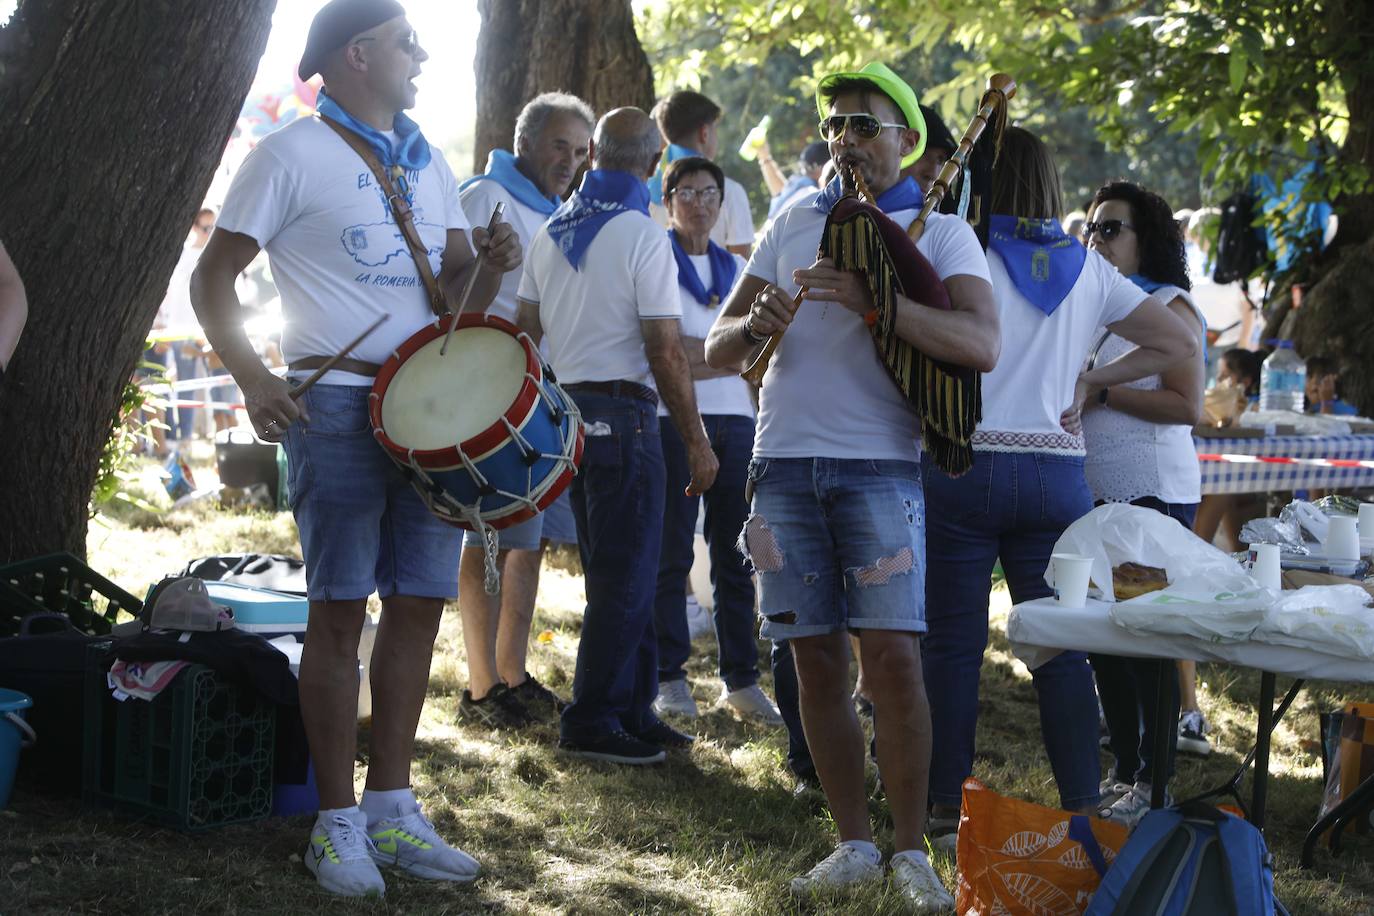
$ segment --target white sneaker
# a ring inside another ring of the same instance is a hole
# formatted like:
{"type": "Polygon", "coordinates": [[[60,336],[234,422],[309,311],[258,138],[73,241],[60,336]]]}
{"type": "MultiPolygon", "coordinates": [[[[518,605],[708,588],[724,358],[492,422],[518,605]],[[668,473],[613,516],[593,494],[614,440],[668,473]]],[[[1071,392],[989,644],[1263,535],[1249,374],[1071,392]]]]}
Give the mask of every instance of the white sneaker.
{"type": "Polygon", "coordinates": [[[1132,785],[1118,780],[1114,772],[1099,784],[1099,806],[1104,808],[1109,806],[1122,796],[1130,792],[1132,785]]]}
{"type": "MultiPolygon", "coordinates": [[[[1152,788],[1151,783],[1137,782],[1122,795],[1109,805],[1099,808],[1098,817],[1132,828],[1150,811],[1152,788]]],[[[1173,804],[1172,795],[1166,791],[1164,803],[1166,807],[1173,804]]]]}
{"type": "Polygon", "coordinates": [[[1188,710],[1181,714],[1178,728],[1177,751],[1202,756],[1210,755],[1212,749],[1206,735],[1209,730],[1207,722],[1199,710],[1188,710]]]}
{"type": "Polygon", "coordinates": [[[935,873],[926,855],[917,851],[906,851],[893,856],[890,865],[893,885],[901,895],[914,904],[915,912],[928,914],[953,912],[955,902],[935,873]]]}
{"type": "Polygon", "coordinates": [[[689,718],[699,717],[699,710],[692,696],[687,680],[683,678],[659,683],[659,695],[652,704],[653,711],[660,716],[673,715],[689,718]]]}
{"type": "Polygon", "coordinates": [[[714,634],[714,623],[712,613],[700,604],[690,588],[686,597],[685,611],[688,627],[689,639],[694,640],[705,636],[714,634]]]}
{"type": "Polygon", "coordinates": [[[839,888],[879,880],[883,874],[880,863],[871,861],[864,853],[846,843],[840,843],[830,854],[804,875],[793,879],[790,886],[794,896],[804,896],[817,890],[839,888]]]}
{"type": "Polygon", "coordinates": [[[417,803],[409,812],[397,817],[383,819],[369,826],[368,830],[373,846],[370,854],[377,863],[395,867],[414,876],[436,880],[459,882],[469,882],[476,878],[480,870],[479,864],[468,854],[452,847],[440,837],[417,803]]]}
{"type": "Polygon", "coordinates": [[[931,815],[927,820],[926,833],[926,842],[931,852],[952,856],[956,855],[960,817],[937,818],[931,815]]]}
{"type": "Polygon", "coordinates": [[[318,818],[312,828],[310,841],[304,859],[307,868],[315,875],[320,886],[331,893],[347,896],[384,896],[385,883],[372,858],[372,844],[366,833],[365,815],[358,811],[354,819],[338,814],[325,818],[318,818]]]}
{"type": "Polygon", "coordinates": [[[757,684],[735,690],[725,689],[722,693],[719,705],[726,707],[742,718],[755,720],[771,726],[781,725],[783,720],[775,704],[767,696],[759,686],[757,684]]]}

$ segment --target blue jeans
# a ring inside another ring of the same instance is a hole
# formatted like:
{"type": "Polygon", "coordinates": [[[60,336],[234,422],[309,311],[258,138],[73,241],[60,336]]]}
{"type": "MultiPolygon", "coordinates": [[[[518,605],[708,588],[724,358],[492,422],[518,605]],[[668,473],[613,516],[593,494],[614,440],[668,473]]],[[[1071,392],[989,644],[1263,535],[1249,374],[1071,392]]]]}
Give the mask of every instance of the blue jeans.
{"type": "Polygon", "coordinates": [[[655,722],[650,706],[657,694],[657,647],[652,618],[662,529],[664,469],[656,408],[646,400],[592,393],[573,394],[587,428],[582,465],[572,485],[572,499],[587,600],[576,665],[572,701],[561,716],[560,734],[568,740],[587,740],[620,731],[641,732],[655,722]]]}
{"type": "MultiPolygon", "coordinates": [[[[1155,729],[1161,700],[1165,704],[1167,756],[1158,770],[1167,785],[1174,772],[1180,699],[1176,662],[1169,660],[1143,659],[1093,653],[1090,657],[1108,730],[1116,777],[1120,781],[1154,783],[1156,770],[1154,757],[1155,729]]],[[[1198,504],[1168,504],[1154,497],[1144,497],[1132,503],[1169,515],[1191,530],[1198,504]]]]}
{"type": "MultiPolygon", "coordinates": [[[[709,550],[714,603],[714,620],[719,652],[719,675],[730,691],[753,686],[758,680],[758,650],[755,635],[755,599],[751,574],[736,544],[748,513],[745,488],[754,435],[754,420],[745,416],[709,415],[701,418],[720,466],[713,486],[706,491],[704,536],[709,550]]],[[[684,667],[691,649],[685,610],[686,586],[694,558],[695,528],[700,497],[684,494],[691,477],[685,445],[669,417],[659,417],[666,476],[663,536],[654,613],[658,644],[658,678],[660,682],[685,679],[684,667]]]]}
{"type": "Polygon", "coordinates": [[[302,395],[302,405],[310,416],[311,424],[291,423],[283,444],[287,456],[290,502],[299,529],[310,601],[365,599],[375,590],[382,599],[394,595],[450,598],[456,596],[461,532],[432,515],[402,473],[374,439],[367,411],[369,387],[319,384],[302,395]]]}
{"type": "Polygon", "coordinates": [[[754,458],[748,472],[755,485],[753,505],[741,539],[753,569],[759,574],[761,634],[769,639],[789,639],[864,628],[924,632],[925,514],[920,465],[912,461],[814,458],[754,458]]]}
{"type": "MultiPolygon", "coordinates": [[[[185,348],[197,344],[194,340],[169,341],[169,347],[174,357],[178,383],[203,377],[203,358],[198,352],[187,355],[183,352],[185,348]]],[[[169,437],[185,442],[193,437],[196,408],[188,407],[175,407],[175,420],[169,423],[170,428],[169,437]]],[[[208,389],[178,392],[173,395],[173,400],[205,400],[208,389]]]]}
{"type": "MultiPolygon", "coordinates": [[[[1000,557],[1014,603],[1049,596],[1043,576],[1055,543],[1068,525],[1092,509],[1092,499],[1084,477],[1082,458],[1049,454],[978,452],[972,470],[953,480],[923,459],[929,520],[927,594],[929,627],[923,645],[925,681],[931,707],[933,738],[930,796],[934,804],[959,806],[962,782],[972,772],[979,701],[979,674],[988,639],[988,603],[992,570],[1000,557]]],[[[1078,808],[1097,803],[1100,773],[1096,703],[1091,670],[1084,652],[1064,652],[1031,673],[1039,702],[1041,731],[1064,808],[1078,808]]]]}

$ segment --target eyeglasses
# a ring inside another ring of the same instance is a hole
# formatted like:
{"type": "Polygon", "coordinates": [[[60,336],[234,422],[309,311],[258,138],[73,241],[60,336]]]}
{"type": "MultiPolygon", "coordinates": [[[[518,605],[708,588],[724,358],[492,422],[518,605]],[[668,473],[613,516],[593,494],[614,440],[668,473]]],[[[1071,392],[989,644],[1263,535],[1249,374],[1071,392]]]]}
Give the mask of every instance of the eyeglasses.
{"type": "Polygon", "coordinates": [[[1120,235],[1122,229],[1134,229],[1133,225],[1117,218],[1099,221],[1085,222],[1082,226],[1082,238],[1085,243],[1090,241],[1095,233],[1105,242],[1110,242],[1120,235]]]}
{"type": "MultiPolygon", "coordinates": [[[[409,32],[398,39],[398,46],[403,52],[412,57],[416,56],[420,49],[418,38],[418,34],[414,29],[409,32]]],[[[366,36],[355,39],[355,43],[359,43],[365,41],[370,41],[379,40],[377,36],[366,36]]]]}
{"type": "Polygon", "coordinates": [[[721,199],[721,190],[717,187],[713,186],[702,189],[690,188],[679,188],[672,191],[670,196],[674,199],[686,204],[691,204],[698,201],[704,205],[708,206],[719,203],[721,199]]]}
{"type": "Polygon", "coordinates": [[[864,140],[874,140],[886,128],[906,129],[906,125],[882,121],[876,116],[866,113],[832,115],[819,122],[818,129],[822,138],[827,141],[837,141],[845,134],[846,130],[852,129],[856,136],[864,140]]]}

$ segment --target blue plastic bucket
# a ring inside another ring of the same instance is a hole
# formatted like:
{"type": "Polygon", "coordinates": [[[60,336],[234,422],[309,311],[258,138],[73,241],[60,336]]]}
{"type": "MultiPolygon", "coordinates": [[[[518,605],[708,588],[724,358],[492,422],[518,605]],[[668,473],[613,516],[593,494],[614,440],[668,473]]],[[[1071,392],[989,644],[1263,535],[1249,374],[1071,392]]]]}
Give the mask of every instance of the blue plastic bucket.
{"type": "Polygon", "coordinates": [[[22,711],[32,706],[33,702],[27,695],[10,689],[0,688],[0,810],[7,806],[14,781],[21,747],[31,745],[35,739],[33,731],[24,720],[22,711]]]}

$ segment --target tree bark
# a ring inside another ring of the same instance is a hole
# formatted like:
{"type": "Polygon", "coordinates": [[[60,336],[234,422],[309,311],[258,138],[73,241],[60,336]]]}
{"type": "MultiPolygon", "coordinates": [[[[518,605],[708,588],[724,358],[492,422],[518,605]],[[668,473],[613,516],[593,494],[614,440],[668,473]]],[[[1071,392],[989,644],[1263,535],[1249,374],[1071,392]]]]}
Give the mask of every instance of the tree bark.
{"type": "Polygon", "coordinates": [[[635,30],[630,0],[478,0],[482,23],[476,50],[477,122],[474,171],[483,172],[491,149],[512,150],[515,122],[522,105],[544,91],[566,91],[583,98],[599,115],[620,106],[636,106],[648,111],[654,100],[652,71],[635,30]]]}
{"type": "Polygon", "coordinates": [[[84,557],[88,506],[102,447],[196,212],[206,192],[264,49],[275,0],[21,0],[12,21],[0,33],[0,206],[0,235],[25,281],[30,311],[27,327],[0,389],[0,563],[64,549],[84,557]]]}

